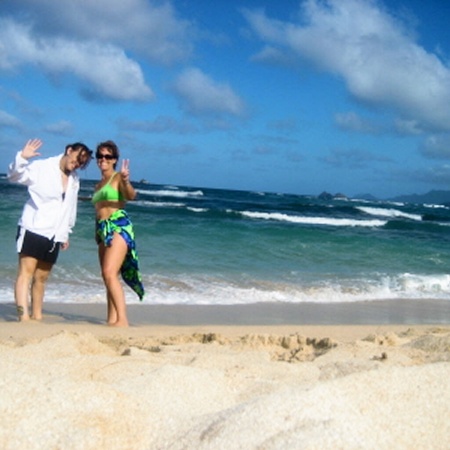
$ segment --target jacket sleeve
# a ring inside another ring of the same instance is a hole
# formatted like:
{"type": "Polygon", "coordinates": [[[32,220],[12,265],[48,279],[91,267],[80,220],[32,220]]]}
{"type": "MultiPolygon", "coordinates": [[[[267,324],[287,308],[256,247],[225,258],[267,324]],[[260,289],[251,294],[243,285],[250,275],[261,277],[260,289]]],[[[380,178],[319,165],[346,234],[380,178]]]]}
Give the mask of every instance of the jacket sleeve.
{"type": "Polygon", "coordinates": [[[14,161],[10,164],[8,168],[8,172],[7,176],[9,181],[29,186],[29,185],[33,184],[33,172],[30,168],[30,162],[26,159],[21,156],[21,150],[16,155],[14,161]]]}

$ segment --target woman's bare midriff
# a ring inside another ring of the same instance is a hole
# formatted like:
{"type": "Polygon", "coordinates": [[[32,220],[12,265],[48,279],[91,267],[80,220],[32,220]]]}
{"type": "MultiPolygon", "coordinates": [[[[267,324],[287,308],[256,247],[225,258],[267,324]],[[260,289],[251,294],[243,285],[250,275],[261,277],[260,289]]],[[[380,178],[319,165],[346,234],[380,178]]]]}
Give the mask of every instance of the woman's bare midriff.
{"type": "Polygon", "coordinates": [[[115,212],[120,209],[124,209],[125,205],[125,201],[102,201],[95,204],[96,212],[96,216],[97,220],[103,220],[107,219],[115,212]]]}

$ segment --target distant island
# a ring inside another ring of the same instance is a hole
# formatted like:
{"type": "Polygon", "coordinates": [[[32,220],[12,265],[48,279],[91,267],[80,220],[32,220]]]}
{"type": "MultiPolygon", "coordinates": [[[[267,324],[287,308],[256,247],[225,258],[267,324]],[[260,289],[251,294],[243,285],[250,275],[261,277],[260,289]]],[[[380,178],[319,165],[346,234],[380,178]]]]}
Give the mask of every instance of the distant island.
{"type": "MultiPolygon", "coordinates": [[[[391,198],[383,199],[394,202],[408,203],[427,204],[437,204],[441,205],[450,206],[450,191],[440,190],[432,190],[427,193],[423,194],[418,194],[402,195],[391,198]]],[[[355,198],[359,198],[367,200],[377,200],[375,197],[369,194],[361,195],[355,196],[355,198]]]]}
{"type": "Polygon", "coordinates": [[[318,196],[319,199],[324,200],[334,200],[332,199],[341,200],[348,200],[348,197],[345,195],[341,193],[332,194],[325,191],[318,196]]]}
{"type": "Polygon", "coordinates": [[[410,203],[431,204],[439,204],[447,206],[450,206],[450,191],[438,190],[432,190],[425,194],[415,194],[398,196],[394,198],[388,200],[394,201],[410,203]]]}

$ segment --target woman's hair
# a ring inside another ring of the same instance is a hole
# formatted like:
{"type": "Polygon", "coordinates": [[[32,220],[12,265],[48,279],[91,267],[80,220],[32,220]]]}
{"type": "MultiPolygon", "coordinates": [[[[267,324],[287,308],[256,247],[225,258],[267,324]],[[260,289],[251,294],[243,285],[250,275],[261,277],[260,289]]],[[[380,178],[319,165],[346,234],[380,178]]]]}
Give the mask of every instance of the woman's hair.
{"type": "Polygon", "coordinates": [[[108,140],[103,142],[102,142],[97,145],[96,153],[96,157],[99,155],[100,149],[104,148],[108,150],[112,156],[116,159],[116,161],[113,165],[114,169],[115,169],[120,156],[120,153],[117,145],[112,140],[108,140]]]}
{"type": "Polygon", "coordinates": [[[77,159],[80,166],[78,167],[81,169],[85,169],[88,165],[91,160],[93,152],[84,144],[79,142],[74,143],[66,145],[64,154],[67,155],[70,148],[74,152],[78,152],[77,159]]]}

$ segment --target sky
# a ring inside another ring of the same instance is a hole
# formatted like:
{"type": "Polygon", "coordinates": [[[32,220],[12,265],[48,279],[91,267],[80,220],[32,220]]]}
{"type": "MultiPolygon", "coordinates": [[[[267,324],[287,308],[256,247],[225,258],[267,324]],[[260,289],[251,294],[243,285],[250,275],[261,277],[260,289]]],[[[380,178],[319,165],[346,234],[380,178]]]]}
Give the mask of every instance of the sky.
{"type": "MultiPolygon", "coordinates": [[[[369,193],[381,199],[439,189],[450,190],[450,1],[435,0],[214,0],[0,0],[0,172],[6,172],[9,163],[30,137],[43,140],[42,157],[60,154],[68,144],[80,141],[95,150],[98,143],[112,138],[119,146],[122,158],[130,160],[131,179],[159,184],[315,195],[325,191],[353,196],[369,193]]],[[[101,176],[94,160],[81,177],[96,180],[101,176]]]]}

